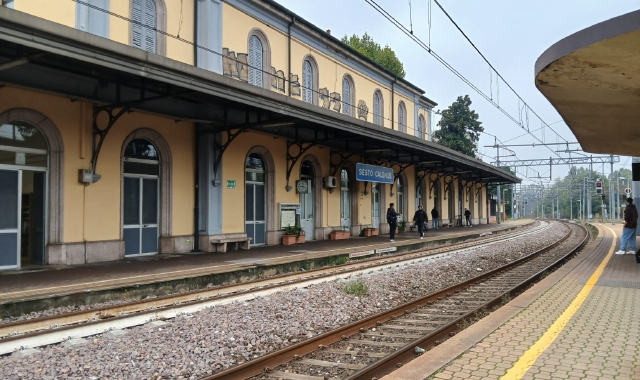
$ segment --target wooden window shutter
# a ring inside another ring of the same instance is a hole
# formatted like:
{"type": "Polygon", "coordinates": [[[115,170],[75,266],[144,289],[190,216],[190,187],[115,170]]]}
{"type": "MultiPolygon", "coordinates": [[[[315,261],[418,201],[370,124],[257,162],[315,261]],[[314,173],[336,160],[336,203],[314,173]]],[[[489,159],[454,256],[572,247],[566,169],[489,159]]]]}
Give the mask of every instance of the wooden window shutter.
{"type": "Polygon", "coordinates": [[[145,0],[144,19],[144,23],[147,28],[145,28],[145,50],[150,53],[156,53],[156,8],[154,0],[145,0]]]}
{"type": "Polygon", "coordinates": [[[303,101],[309,103],[313,103],[313,86],[314,88],[313,79],[313,69],[311,63],[305,59],[303,67],[303,101]]]}
{"type": "Polygon", "coordinates": [[[347,115],[351,115],[351,85],[349,80],[345,77],[344,79],[343,77],[343,86],[342,84],[343,90],[343,105],[344,105],[343,109],[343,113],[347,115]]]}
{"type": "Polygon", "coordinates": [[[134,21],[132,24],[132,46],[137,48],[144,49],[144,29],[146,29],[142,26],[143,20],[143,13],[142,0],[133,0],[132,5],[132,20],[134,21]]]}

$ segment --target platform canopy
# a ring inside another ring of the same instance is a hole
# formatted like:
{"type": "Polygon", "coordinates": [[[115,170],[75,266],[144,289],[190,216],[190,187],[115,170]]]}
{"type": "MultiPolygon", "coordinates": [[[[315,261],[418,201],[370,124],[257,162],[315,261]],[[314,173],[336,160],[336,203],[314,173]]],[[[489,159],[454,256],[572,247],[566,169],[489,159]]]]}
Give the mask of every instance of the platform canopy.
{"type": "Polygon", "coordinates": [[[175,119],[198,122],[208,131],[214,133],[244,129],[287,140],[302,145],[312,143],[340,152],[353,153],[377,161],[416,166],[435,173],[449,173],[470,181],[488,183],[510,183],[521,182],[519,178],[491,165],[428,141],[318,106],[187,64],[179,62],[135,48],[29,15],[0,7],[0,84],[15,86],[66,96],[72,100],[88,101],[103,107],[130,107],[132,111],[150,113],[175,119]]]}
{"type": "Polygon", "coordinates": [[[589,27],[561,40],[549,48],[540,56],[535,65],[535,82],[537,87],[557,110],[575,135],[585,151],[596,153],[616,154],[636,156],[640,154],[640,11],[635,11],[589,27]]]}

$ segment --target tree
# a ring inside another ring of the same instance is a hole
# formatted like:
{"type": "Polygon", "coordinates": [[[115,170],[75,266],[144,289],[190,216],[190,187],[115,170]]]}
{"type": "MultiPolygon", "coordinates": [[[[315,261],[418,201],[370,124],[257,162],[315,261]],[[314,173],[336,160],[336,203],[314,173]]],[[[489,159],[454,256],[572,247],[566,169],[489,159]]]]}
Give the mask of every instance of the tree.
{"type": "Polygon", "coordinates": [[[472,102],[469,96],[465,95],[464,97],[459,96],[455,102],[441,113],[441,118],[437,125],[441,128],[433,134],[434,141],[442,145],[472,157],[476,157],[477,148],[477,144],[479,140],[479,134],[485,130],[481,125],[478,114],[470,108],[472,102]]]}
{"type": "Polygon", "coordinates": [[[406,74],[402,64],[397,57],[394,51],[387,45],[383,48],[366,33],[361,38],[354,34],[350,38],[345,35],[340,41],[352,48],[393,73],[399,77],[404,78],[406,74]]]}

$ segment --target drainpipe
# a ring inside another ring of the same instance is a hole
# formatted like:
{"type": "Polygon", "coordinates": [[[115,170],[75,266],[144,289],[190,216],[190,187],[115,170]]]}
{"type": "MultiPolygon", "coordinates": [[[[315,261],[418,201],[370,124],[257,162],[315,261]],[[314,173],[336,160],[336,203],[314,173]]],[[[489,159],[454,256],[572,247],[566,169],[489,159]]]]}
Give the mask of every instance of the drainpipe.
{"type": "Polygon", "coordinates": [[[200,0],[194,0],[194,66],[198,67],[198,1],[200,0]]]}
{"type": "Polygon", "coordinates": [[[198,131],[199,127],[196,122],[194,126],[195,130],[195,150],[194,148],[195,156],[195,182],[194,217],[194,233],[193,252],[200,252],[199,243],[199,196],[200,198],[199,189],[199,171],[200,167],[199,158],[199,135],[198,131]]]}
{"type": "MultiPolygon", "coordinates": [[[[199,147],[198,136],[199,138],[198,130],[199,128],[196,122],[194,123],[195,141],[195,179],[194,218],[194,233],[193,252],[200,252],[199,243],[199,166],[199,147]]],[[[198,66],[198,0],[194,0],[194,66],[198,66]]]]}
{"type": "Polygon", "coordinates": [[[287,81],[289,85],[288,86],[288,94],[291,98],[292,94],[292,85],[291,81],[292,69],[291,45],[291,27],[295,24],[296,20],[295,16],[293,16],[290,23],[288,25],[288,29],[287,33],[288,37],[288,76],[287,81]]]}
{"type": "Polygon", "coordinates": [[[395,90],[395,85],[397,81],[397,76],[395,76],[391,86],[392,91],[391,108],[392,123],[391,128],[394,129],[395,129],[395,105],[394,98],[395,90]]]}

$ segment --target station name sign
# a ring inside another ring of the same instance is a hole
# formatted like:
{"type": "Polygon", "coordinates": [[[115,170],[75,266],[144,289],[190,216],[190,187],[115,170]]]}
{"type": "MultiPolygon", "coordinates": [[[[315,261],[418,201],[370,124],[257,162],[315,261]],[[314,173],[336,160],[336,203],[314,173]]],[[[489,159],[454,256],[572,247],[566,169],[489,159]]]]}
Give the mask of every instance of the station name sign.
{"type": "Polygon", "coordinates": [[[356,163],[356,181],[363,181],[380,183],[393,184],[394,182],[394,171],[392,168],[382,167],[370,165],[360,163],[356,163]]]}

